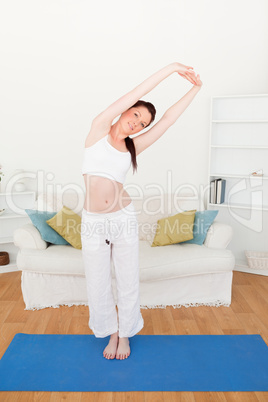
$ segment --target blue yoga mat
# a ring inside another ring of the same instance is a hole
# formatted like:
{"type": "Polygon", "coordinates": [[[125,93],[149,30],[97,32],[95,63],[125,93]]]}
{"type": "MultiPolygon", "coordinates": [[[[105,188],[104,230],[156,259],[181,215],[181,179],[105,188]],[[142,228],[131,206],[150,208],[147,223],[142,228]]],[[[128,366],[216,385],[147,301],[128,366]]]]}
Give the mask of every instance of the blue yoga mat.
{"type": "Polygon", "coordinates": [[[16,335],[0,361],[0,391],[68,391],[72,392],[101,391],[208,391],[268,391],[268,348],[260,335],[138,335],[130,338],[131,355],[126,360],[108,360],[103,357],[103,350],[108,343],[109,337],[103,338],[97,338],[93,335],[34,335],[21,333],[16,335]]]}

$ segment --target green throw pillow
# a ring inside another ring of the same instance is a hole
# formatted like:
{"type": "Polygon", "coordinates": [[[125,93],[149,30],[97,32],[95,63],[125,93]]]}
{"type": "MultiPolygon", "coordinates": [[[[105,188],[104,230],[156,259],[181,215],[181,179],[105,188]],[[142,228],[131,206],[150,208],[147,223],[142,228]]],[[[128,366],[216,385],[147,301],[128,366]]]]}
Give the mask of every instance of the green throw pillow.
{"type": "Polygon", "coordinates": [[[193,239],[193,226],[195,215],[196,210],[188,210],[170,217],[164,218],[157,221],[157,228],[154,239],[151,245],[151,247],[168,245],[183,242],[187,240],[193,239]]]}

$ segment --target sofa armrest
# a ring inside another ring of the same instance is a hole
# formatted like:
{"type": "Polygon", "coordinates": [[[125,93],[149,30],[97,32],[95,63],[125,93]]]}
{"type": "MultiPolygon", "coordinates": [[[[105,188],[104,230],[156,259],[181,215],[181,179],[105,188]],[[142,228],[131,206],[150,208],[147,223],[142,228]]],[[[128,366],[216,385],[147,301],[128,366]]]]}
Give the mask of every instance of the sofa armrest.
{"type": "Polygon", "coordinates": [[[48,243],[42,239],[41,235],[39,231],[33,224],[29,223],[30,224],[26,224],[19,228],[14,231],[13,235],[13,239],[15,246],[19,247],[20,249],[24,248],[35,249],[45,250],[48,246],[48,243]]]}
{"type": "Polygon", "coordinates": [[[214,221],[213,223],[208,230],[204,245],[209,248],[218,248],[223,249],[227,248],[227,247],[231,240],[233,236],[233,230],[231,226],[230,225],[214,221]]]}

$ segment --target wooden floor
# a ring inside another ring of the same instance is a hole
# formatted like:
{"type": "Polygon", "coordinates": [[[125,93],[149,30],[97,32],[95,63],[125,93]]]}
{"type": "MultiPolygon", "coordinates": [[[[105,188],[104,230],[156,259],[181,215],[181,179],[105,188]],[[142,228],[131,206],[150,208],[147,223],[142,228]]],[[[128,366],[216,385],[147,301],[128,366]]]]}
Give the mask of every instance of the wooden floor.
{"type": "MultiPolygon", "coordinates": [[[[197,307],[174,309],[170,307],[163,309],[141,309],[145,324],[139,335],[156,334],[160,335],[169,334],[209,334],[213,335],[222,334],[260,334],[268,346],[268,277],[238,272],[234,272],[232,303],[230,307],[197,307]]],[[[49,308],[37,311],[26,311],[21,292],[20,284],[21,276],[20,272],[0,274],[0,358],[3,355],[16,333],[47,334],[93,334],[88,327],[88,306],[49,308]]],[[[102,402],[160,402],[164,401],[171,402],[179,401],[192,402],[243,401],[247,402],[256,401],[268,402],[268,393],[260,392],[160,392],[90,392],[84,393],[46,392],[0,392],[0,401],[25,401],[29,402],[33,401],[52,402],[64,401],[79,402],[87,401],[102,402]]]]}

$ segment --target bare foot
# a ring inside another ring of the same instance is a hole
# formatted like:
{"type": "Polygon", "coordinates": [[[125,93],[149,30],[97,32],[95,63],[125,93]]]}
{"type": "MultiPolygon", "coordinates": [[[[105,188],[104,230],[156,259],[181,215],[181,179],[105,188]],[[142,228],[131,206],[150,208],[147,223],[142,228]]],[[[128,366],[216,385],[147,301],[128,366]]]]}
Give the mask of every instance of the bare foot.
{"type": "Polygon", "coordinates": [[[116,355],[116,359],[120,359],[121,360],[129,357],[130,353],[129,340],[127,337],[122,337],[124,338],[119,338],[119,341],[117,350],[116,355]]]}
{"type": "Polygon", "coordinates": [[[115,357],[116,352],[118,343],[118,330],[117,332],[111,335],[110,338],[108,345],[106,347],[103,352],[103,356],[107,359],[114,359],[115,357]]]}

